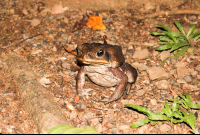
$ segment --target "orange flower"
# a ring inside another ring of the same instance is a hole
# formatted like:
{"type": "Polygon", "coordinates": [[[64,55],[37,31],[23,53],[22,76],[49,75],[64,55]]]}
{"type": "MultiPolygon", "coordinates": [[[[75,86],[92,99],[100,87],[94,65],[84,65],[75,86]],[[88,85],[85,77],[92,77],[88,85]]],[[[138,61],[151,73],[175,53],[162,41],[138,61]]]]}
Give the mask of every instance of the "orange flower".
{"type": "Polygon", "coordinates": [[[87,26],[93,29],[94,30],[105,30],[106,28],[104,24],[102,22],[102,18],[98,16],[89,16],[89,19],[87,23],[87,26]]]}

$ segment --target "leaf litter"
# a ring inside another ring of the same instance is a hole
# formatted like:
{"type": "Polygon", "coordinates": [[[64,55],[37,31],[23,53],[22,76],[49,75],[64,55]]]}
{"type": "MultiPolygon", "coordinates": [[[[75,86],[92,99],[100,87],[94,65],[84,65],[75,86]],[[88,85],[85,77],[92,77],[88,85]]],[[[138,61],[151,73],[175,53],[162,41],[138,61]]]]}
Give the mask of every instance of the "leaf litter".
{"type": "MultiPolygon", "coordinates": [[[[198,66],[200,59],[199,43],[195,44],[196,48],[191,55],[188,50],[186,54],[178,58],[170,58],[162,65],[166,72],[170,72],[175,81],[170,80],[173,78],[166,79],[170,85],[169,89],[158,89],[156,83],[160,78],[152,80],[147,71],[151,67],[160,67],[161,59],[160,52],[155,51],[156,45],[154,44],[160,40],[156,37],[152,36],[150,32],[155,31],[160,32],[154,26],[161,24],[173,27],[173,21],[178,20],[187,34],[192,24],[183,18],[191,18],[190,14],[185,15],[181,14],[169,15],[163,15],[152,18],[147,18],[142,20],[134,18],[134,15],[141,16],[144,14],[151,14],[155,15],[156,10],[168,10],[173,11],[177,4],[165,5],[159,5],[155,8],[149,3],[140,8],[135,6],[131,9],[96,12],[91,10],[88,16],[79,10],[72,10],[62,5],[55,5],[52,9],[48,9],[45,5],[37,1],[28,2],[24,1],[6,1],[2,1],[3,6],[0,11],[1,25],[0,38],[4,38],[0,42],[1,48],[0,52],[4,55],[7,53],[13,53],[25,58],[32,67],[38,76],[38,80],[45,77],[46,87],[54,97],[54,101],[58,104],[61,109],[63,114],[72,126],[76,127],[91,126],[102,133],[191,133],[190,129],[185,123],[178,124],[174,124],[164,121],[155,125],[149,124],[144,125],[135,129],[127,128],[132,124],[147,117],[134,110],[125,108],[125,103],[132,103],[148,109],[153,113],[160,112],[164,107],[164,103],[169,99],[174,99],[179,95],[176,93],[189,93],[193,102],[199,103],[200,98],[199,93],[200,68],[198,66]],[[73,50],[77,44],[81,44],[85,42],[92,43],[92,42],[105,43],[103,36],[107,36],[106,43],[116,45],[121,45],[127,62],[131,64],[138,65],[137,69],[139,75],[137,81],[133,86],[128,96],[125,100],[121,99],[109,104],[100,101],[106,100],[112,92],[110,88],[103,87],[95,85],[86,78],[86,82],[85,89],[94,89],[87,92],[85,100],[76,96],[76,83],[75,79],[77,72],[70,66],[76,63],[75,56],[65,51],[62,46],[64,45],[73,50]],[[184,68],[188,69],[188,74],[193,76],[190,83],[178,81],[185,77],[176,74],[184,71],[177,71],[176,63],[172,61],[186,62],[184,68]],[[147,49],[150,55],[145,58],[134,56],[135,51],[147,49]],[[65,107],[69,104],[76,109],[71,112],[65,107]],[[92,22],[91,25],[89,18],[93,18],[93,20],[98,20],[97,23],[92,22]],[[25,42],[29,38],[35,42],[25,42]],[[101,25],[96,28],[92,23],[101,25]],[[64,62],[70,65],[62,67],[64,62]],[[29,20],[39,19],[32,23],[29,20]],[[23,39],[23,34],[29,36],[23,39]],[[142,64],[146,68],[140,67],[142,64]],[[75,110],[76,113],[72,114],[75,110]]],[[[3,61],[0,57],[0,71],[3,76],[0,78],[1,93],[0,116],[3,121],[1,123],[0,133],[37,133],[36,127],[24,107],[20,102],[20,97],[17,93],[18,89],[17,85],[7,71],[3,61]]],[[[192,10],[191,3],[180,7],[184,9],[192,10]]],[[[194,16],[194,22],[199,21],[198,16],[194,16]]],[[[199,117],[196,122],[196,126],[200,126],[199,117]]],[[[200,25],[197,23],[197,29],[200,25]]],[[[199,109],[196,114],[199,115],[199,109]]]]}

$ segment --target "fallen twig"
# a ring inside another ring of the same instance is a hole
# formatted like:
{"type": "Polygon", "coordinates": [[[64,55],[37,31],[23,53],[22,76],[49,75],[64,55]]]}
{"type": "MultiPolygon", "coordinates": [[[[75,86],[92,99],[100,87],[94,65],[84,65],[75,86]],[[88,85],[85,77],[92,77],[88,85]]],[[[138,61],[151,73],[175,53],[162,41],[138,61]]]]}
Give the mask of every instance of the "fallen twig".
{"type": "Polygon", "coordinates": [[[16,43],[14,43],[10,45],[1,47],[2,48],[4,49],[15,45],[23,42],[34,37],[41,35],[44,35],[42,34],[36,34],[36,35],[29,37],[25,39],[23,39],[19,41],[16,43]]]}
{"type": "Polygon", "coordinates": [[[157,13],[150,14],[143,16],[135,16],[133,17],[139,19],[150,18],[158,16],[164,15],[168,16],[169,15],[184,14],[195,14],[200,15],[200,11],[196,10],[176,10],[174,11],[161,11],[157,13]]]}

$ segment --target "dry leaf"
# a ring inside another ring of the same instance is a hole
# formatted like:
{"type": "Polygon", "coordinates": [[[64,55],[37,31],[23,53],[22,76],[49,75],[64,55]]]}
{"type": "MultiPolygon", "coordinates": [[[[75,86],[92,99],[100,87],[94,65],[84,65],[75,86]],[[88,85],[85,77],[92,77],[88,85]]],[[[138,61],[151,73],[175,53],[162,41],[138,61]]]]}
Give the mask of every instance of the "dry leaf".
{"type": "Polygon", "coordinates": [[[40,24],[41,20],[37,19],[34,19],[30,21],[32,26],[36,26],[40,24]]]}
{"type": "Polygon", "coordinates": [[[87,23],[87,26],[93,29],[94,30],[105,30],[106,28],[104,24],[102,22],[102,18],[98,16],[89,16],[89,19],[87,23]]]}
{"type": "Polygon", "coordinates": [[[55,6],[51,9],[49,8],[45,8],[44,11],[43,9],[41,13],[44,13],[49,12],[53,14],[57,14],[62,13],[68,9],[68,7],[64,7],[64,9],[61,4],[61,2],[58,6],[58,4],[54,5],[55,6]]]}
{"type": "Polygon", "coordinates": [[[58,4],[54,5],[54,7],[52,9],[51,13],[53,14],[57,14],[62,13],[68,9],[69,8],[65,7],[63,8],[61,4],[59,5],[58,4]]]}

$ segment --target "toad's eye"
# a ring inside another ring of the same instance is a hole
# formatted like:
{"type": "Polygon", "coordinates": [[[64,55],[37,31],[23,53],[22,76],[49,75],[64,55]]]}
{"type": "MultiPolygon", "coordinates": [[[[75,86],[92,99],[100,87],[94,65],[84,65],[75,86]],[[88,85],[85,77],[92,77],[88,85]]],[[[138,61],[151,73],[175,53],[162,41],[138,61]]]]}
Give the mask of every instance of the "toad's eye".
{"type": "Polygon", "coordinates": [[[96,52],[96,55],[100,57],[101,56],[105,53],[104,52],[103,50],[98,50],[100,51],[96,52]]]}
{"type": "Polygon", "coordinates": [[[81,53],[81,49],[80,51],[77,47],[76,49],[77,55],[80,55],[81,53]]]}

